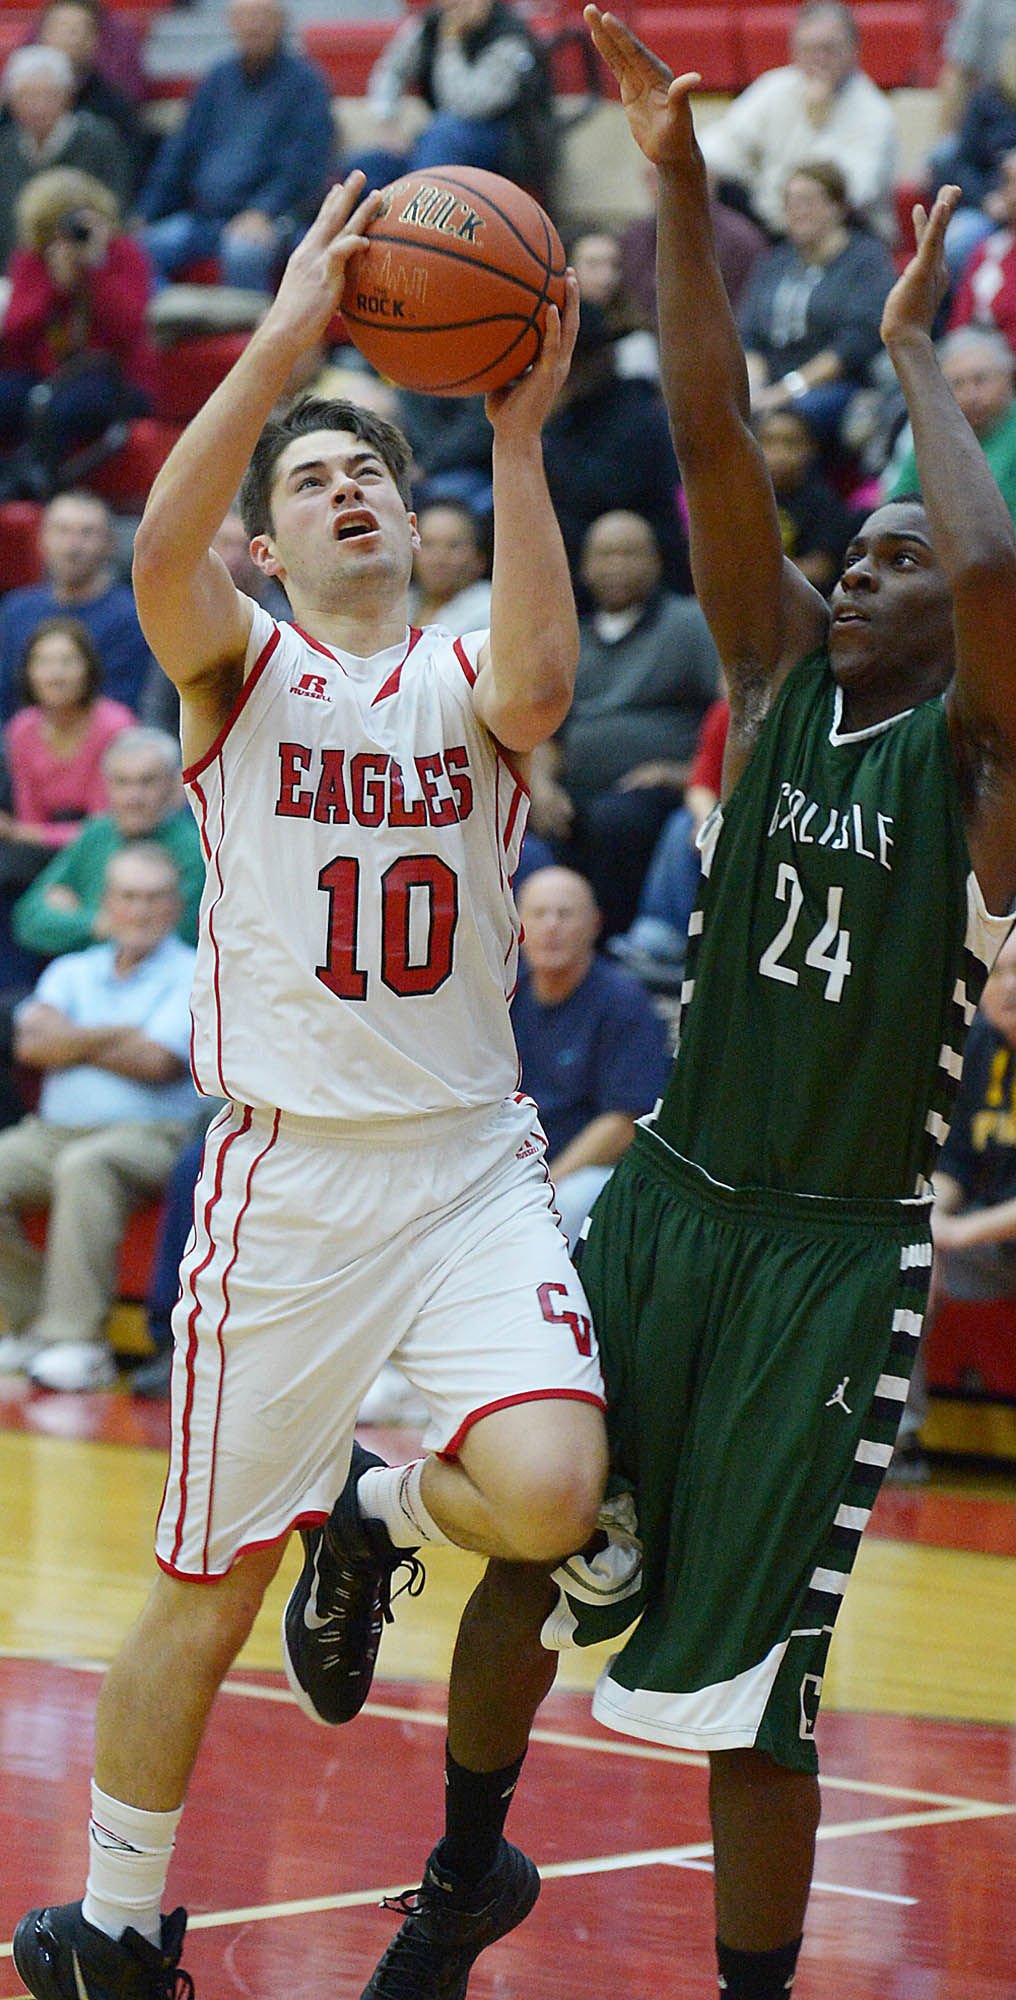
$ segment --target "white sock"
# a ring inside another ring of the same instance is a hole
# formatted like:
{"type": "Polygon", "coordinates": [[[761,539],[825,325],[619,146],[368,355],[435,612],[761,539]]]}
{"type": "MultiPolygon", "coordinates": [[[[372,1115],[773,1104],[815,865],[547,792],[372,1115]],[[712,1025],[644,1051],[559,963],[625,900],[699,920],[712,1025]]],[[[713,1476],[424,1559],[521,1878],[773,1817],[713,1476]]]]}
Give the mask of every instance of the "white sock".
{"type": "Polygon", "coordinates": [[[395,1548],[414,1548],[423,1543],[449,1545],[449,1538],[434,1521],[421,1498],[420,1483],[426,1459],[419,1459],[404,1465],[370,1467],[361,1476],[357,1485],[357,1497],[360,1510],[365,1516],[382,1521],[395,1548]]]}
{"type": "Polygon", "coordinates": [[[157,1945],[161,1938],[161,1904],[182,1807],[170,1812],[147,1811],[127,1805],[103,1793],[93,1781],[91,1789],[92,1805],[89,1826],[89,1870],[82,1910],[85,1920],[116,1940],[129,1925],[157,1945]]]}

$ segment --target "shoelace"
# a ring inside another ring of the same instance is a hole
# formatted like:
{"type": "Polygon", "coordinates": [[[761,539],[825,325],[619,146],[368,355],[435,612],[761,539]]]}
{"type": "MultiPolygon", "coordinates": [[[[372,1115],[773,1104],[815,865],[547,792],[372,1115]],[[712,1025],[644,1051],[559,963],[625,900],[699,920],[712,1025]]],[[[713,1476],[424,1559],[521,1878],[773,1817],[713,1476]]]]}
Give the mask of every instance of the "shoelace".
{"type": "MultiPolygon", "coordinates": [[[[406,1552],[391,1571],[382,1573],[379,1583],[376,1606],[370,1620],[371,1634],[380,1632],[382,1623],[394,1623],[392,1600],[404,1594],[418,1598],[425,1585],[425,1567],[412,1553],[406,1552]],[[393,1593],[390,1580],[403,1569],[408,1572],[405,1580],[393,1593]]],[[[347,1637],[345,1630],[329,1631],[327,1623],[317,1634],[317,1651],[323,1672],[331,1673],[345,1664],[347,1637]]],[[[363,1573],[346,1564],[341,1570],[333,1592],[327,1616],[329,1621],[339,1626],[353,1592],[349,1585],[360,1586],[363,1573]]]]}
{"type": "Polygon", "coordinates": [[[396,1896],[382,1898],[379,1908],[406,1916],[414,1916],[419,1914],[421,1899],[421,1890],[417,1888],[412,1890],[401,1892],[396,1896]]]}
{"type": "Polygon", "coordinates": [[[380,1593],[380,1610],[385,1623],[394,1623],[394,1616],[391,1607],[393,1601],[405,1593],[413,1599],[419,1596],[425,1585],[425,1571],[423,1563],[414,1555],[408,1552],[402,1552],[400,1561],[392,1571],[383,1576],[380,1593]],[[405,1580],[393,1593],[391,1588],[392,1578],[404,1569],[409,1572],[405,1580]]]}
{"type": "MultiPolygon", "coordinates": [[[[373,1990],[385,1996],[385,2000],[417,2000],[421,1990],[421,1975],[432,1977],[435,1969],[435,1952],[441,1949],[417,1924],[399,1930],[388,1947],[374,1975],[373,1990]]],[[[420,1917],[426,1900],[425,1891],[422,1887],[391,1897],[384,1897],[380,1907],[409,1918],[420,1917]]]]}
{"type": "MultiPolygon", "coordinates": [[[[390,1570],[382,1570],[378,1586],[378,1606],[384,1623],[393,1623],[392,1602],[404,1593],[412,1597],[418,1597],[425,1585],[425,1571],[423,1563],[410,1551],[398,1551],[398,1560],[390,1570]],[[392,1579],[403,1569],[408,1572],[406,1579],[394,1592],[391,1587],[392,1579]]],[[[338,1573],[327,1615],[329,1619],[343,1616],[349,1598],[362,1587],[366,1565],[347,1561],[338,1564],[338,1573]]]]}

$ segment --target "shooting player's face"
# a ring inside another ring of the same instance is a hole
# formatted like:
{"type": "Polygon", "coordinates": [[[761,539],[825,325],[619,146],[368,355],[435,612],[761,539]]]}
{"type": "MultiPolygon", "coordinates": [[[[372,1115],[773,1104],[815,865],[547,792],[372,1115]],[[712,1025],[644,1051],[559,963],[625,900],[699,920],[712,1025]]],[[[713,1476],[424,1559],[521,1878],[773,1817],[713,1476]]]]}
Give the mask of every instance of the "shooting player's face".
{"type": "Polygon", "coordinates": [[[272,530],[255,538],[252,548],[260,567],[306,593],[334,597],[337,588],[342,594],[378,570],[408,579],[416,533],[415,516],[407,511],[390,471],[375,449],[349,432],[322,430],[293,439],[278,458],[273,481],[271,502],[272,530]]]}

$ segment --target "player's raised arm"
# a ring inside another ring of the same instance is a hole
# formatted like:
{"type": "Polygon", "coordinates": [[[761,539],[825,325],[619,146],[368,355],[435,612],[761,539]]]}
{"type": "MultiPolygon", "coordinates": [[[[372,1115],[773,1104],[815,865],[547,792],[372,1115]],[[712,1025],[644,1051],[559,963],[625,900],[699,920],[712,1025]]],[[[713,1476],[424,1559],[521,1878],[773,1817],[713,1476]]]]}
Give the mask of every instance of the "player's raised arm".
{"type": "MultiPolygon", "coordinates": [[[[304,353],[319,340],[341,296],[346,265],[377,202],[373,195],[361,201],[364,179],[358,172],[329,191],[314,222],[289,259],[277,295],[238,361],[181,436],[153,484],[135,542],[133,579],[140,620],[149,643],[168,676],[195,700],[209,677],[232,679],[241,671],[249,626],[249,609],[209,546],[234,498],[263,425],[304,353]]],[[[218,700],[213,685],[208,700],[213,708],[218,700]]]]}
{"type": "Polygon", "coordinates": [[[775,504],[767,471],[749,425],[749,398],[744,356],[714,252],[705,169],[694,131],[688,97],[700,80],[695,73],[675,77],[616,17],[587,5],[584,15],[596,46],[616,78],[633,136],[658,173],[657,281],[662,382],[688,507],[692,566],[695,587],[731,683],[735,705],[741,684],[778,671],[822,638],[826,615],[822,601],[784,559],[775,504]]]}
{"type": "Polygon", "coordinates": [[[938,365],[931,330],[948,281],[941,243],[960,191],[941,189],[929,216],[921,207],[914,210],[918,249],[890,294],[883,312],[882,336],[904,394],[913,428],[919,480],[934,549],[952,591],[957,674],[948,698],[955,750],[964,782],[968,839],[976,872],[992,909],[1004,913],[1016,895],[1016,539],[1011,518],[975,434],[959,409],[938,365]]]}
{"type": "Polygon", "coordinates": [[[555,733],[570,705],[578,656],[578,630],[573,591],[563,542],[546,483],[541,436],[543,425],[567,375],[578,326],[578,292],[574,273],[568,272],[563,316],[551,307],[539,359],[520,380],[486,397],[486,409],[494,430],[493,465],[494,529],[490,638],[481,653],[474,698],[481,719],[502,744],[518,752],[529,751],[555,733]]]}

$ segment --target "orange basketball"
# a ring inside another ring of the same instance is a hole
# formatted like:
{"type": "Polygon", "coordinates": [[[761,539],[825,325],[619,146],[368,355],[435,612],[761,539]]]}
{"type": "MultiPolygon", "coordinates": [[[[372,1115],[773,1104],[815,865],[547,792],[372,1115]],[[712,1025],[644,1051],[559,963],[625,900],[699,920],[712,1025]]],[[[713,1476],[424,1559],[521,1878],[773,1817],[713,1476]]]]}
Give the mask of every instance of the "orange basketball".
{"type": "Polygon", "coordinates": [[[563,306],[565,258],[558,232],[540,205],[522,189],[498,175],[479,169],[450,166],[409,173],[384,189],[382,206],[366,231],[368,247],[351,260],[340,308],[352,341],[382,376],[405,388],[441,395],[469,396],[501,387],[525,371],[539,353],[548,305],[563,306]]]}

